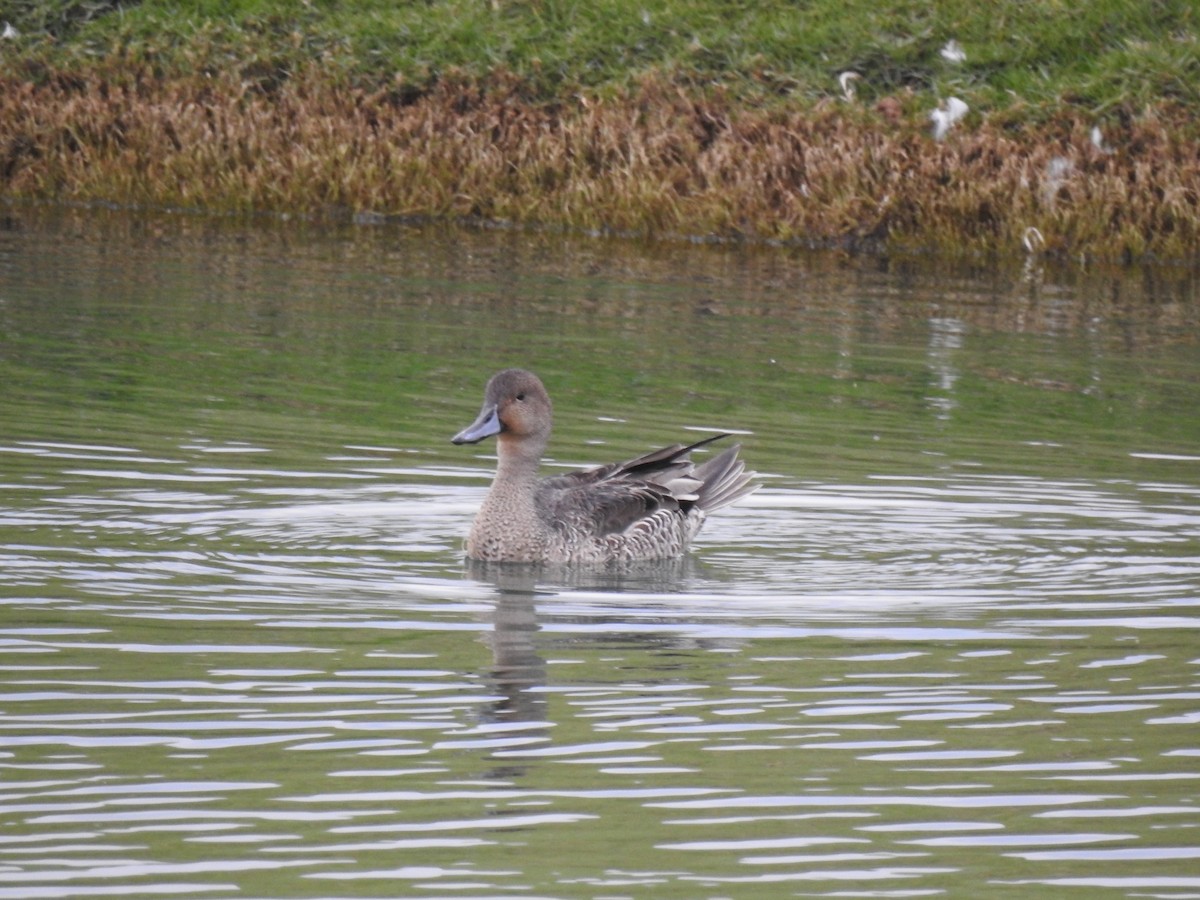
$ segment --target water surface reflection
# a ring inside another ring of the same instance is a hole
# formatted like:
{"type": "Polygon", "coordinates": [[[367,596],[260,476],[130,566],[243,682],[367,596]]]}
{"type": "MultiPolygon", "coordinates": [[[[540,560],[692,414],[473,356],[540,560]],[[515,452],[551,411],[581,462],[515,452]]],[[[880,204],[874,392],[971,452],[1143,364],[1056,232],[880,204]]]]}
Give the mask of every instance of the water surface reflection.
{"type": "Polygon", "coordinates": [[[1197,894],[1200,500],[1195,294],[1188,281],[1113,279],[1103,293],[1079,273],[1038,273],[1037,279],[706,248],[654,248],[638,256],[601,244],[482,235],[231,233],[210,222],[142,238],[128,222],[111,232],[128,254],[108,252],[78,221],[70,227],[4,232],[0,432],[0,897],[82,897],[108,894],[570,896],[1055,895],[1073,887],[1124,897],[1197,894]],[[691,559],[626,572],[464,566],[460,547],[492,463],[446,443],[456,424],[474,412],[480,375],[506,363],[516,325],[533,364],[560,386],[553,466],[623,458],[699,427],[738,427],[765,488],[709,522],[691,559]]]}

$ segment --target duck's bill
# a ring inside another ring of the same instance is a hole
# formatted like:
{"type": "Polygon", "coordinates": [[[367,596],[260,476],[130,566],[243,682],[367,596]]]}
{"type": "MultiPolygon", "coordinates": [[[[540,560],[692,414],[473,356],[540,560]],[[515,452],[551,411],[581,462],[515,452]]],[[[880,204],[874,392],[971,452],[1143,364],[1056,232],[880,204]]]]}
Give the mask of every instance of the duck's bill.
{"type": "Polygon", "coordinates": [[[452,443],[458,445],[478,442],[488,437],[498,434],[502,428],[496,406],[485,406],[475,421],[469,426],[461,431],[452,438],[452,443]]]}

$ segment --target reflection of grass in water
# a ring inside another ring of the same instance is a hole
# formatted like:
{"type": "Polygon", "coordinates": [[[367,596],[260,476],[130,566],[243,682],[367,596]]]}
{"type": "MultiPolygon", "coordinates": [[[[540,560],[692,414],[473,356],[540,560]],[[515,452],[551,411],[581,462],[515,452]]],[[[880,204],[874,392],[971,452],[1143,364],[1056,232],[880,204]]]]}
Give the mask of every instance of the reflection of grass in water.
{"type": "Polygon", "coordinates": [[[605,232],[710,235],[829,244],[1019,252],[1027,227],[1038,227],[1051,253],[1128,257],[1190,255],[1200,246],[1200,170],[1191,151],[1197,45],[1184,16],[1101,2],[1076,11],[992,3],[941,17],[933,10],[826,2],[795,9],[731,10],[727,4],[655,4],[449,3],[430,7],[366,3],[332,12],[201,6],[196,18],[163,12],[154,3],[71,27],[17,17],[19,27],[49,27],[67,36],[60,48],[41,47],[32,32],[0,111],[8,135],[6,179],[10,195],[253,211],[483,218],[605,232]],[[941,142],[931,141],[927,116],[936,101],[952,94],[966,99],[974,111],[941,142]],[[861,73],[853,104],[842,100],[835,75],[848,69],[861,73]],[[966,47],[966,61],[950,63],[938,52],[951,37],[966,47]],[[1091,128],[1102,123],[1103,147],[1092,143],[1091,128]]]}
{"type": "Polygon", "coordinates": [[[15,303],[3,373],[11,439],[77,439],[126,444],[171,460],[191,440],[250,441],[304,469],[351,466],[324,459],[351,444],[395,449],[379,454],[406,468],[430,463],[477,469],[481,486],[493,471],[492,447],[453,448],[448,438],[477,414],[483,381],[498,368],[521,363],[542,375],[556,402],[550,463],[573,467],[622,459],[694,435],[688,428],[747,430],[745,457],[760,472],[821,481],[979,465],[986,471],[1121,477],[1143,470],[1153,480],[1190,479],[1185,463],[1130,462],[1131,451],[1188,454],[1200,439],[1200,419],[1178,412],[1195,407],[1194,346],[1179,339],[1195,333],[1188,282],[1064,272],[1048,265],[1046,289],[924,261],[839,260],[835,255],[605,241],[505,232],[386,228],[245,227],[229,220],[95,211],[22,211],[26,231],[13,236],[14,289],[38,272],[63,272],[37,295],[54,301],[15,303]],[[945,323],[940,332],[927,322],[934,309],[945,323]]]}

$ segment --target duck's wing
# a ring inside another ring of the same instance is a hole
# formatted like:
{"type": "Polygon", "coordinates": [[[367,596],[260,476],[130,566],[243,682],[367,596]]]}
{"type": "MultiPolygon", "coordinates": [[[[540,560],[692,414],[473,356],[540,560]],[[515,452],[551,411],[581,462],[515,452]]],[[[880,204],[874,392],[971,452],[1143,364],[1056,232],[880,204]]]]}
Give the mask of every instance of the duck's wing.
{"type": "Polygon", "coordinates": [[[648,482],[609,480],[596,485],[584,487],[578,485],[552,490],[540,489],[538,500],[546,520],[571,543],[623,532],[662,511],[676,511],[680,509],[680,501],[665,487],[648,482]]]}
{"type": "Polygon", "coordinates": [[[661,511],[685,511],[698,501],[704,479],[696,477],[696,467],[688,457],[691,451],[726,436],[719,434],[689,445],[675,444],[627,461],[574,472],[543,480],[538,488],[538,501],[546,518],[558,529],[576,535],[600,536],[621,532],[661,511]]]}
{"type": "Polygon", "coordinates": [[[689,445],[675,444],[626,461],[573,472],[547,479],[543,483],[562,489],[567,489],[620,480],[641,481],[664,485],[679,475],[694,469],[694,465],[687,457],[692,451],[727,436],[724,432],[689,445]]]}

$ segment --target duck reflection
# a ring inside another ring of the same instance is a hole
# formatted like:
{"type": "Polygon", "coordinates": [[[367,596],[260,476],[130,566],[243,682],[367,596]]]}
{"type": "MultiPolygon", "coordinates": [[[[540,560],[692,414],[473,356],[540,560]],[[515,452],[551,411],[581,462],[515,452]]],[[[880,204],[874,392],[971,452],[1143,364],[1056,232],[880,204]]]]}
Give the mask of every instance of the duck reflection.
{"type": "MultiPolygon", "coordinates": [[[[574,591],[628,594],[631,600],[644,608],[647,596],[685,591],[699,564],[692,558],[632,563],[617,567],[596,568],[467,561],[465,574],[473,580],[493,586],[496,596],[490,615],[492,629],[483,637],[493,653],[488,682],[496,698],[480,710],[480,723],[504,735],[504,750],[534,749],[551,741],[547,663],[538,650],[546,645],[539,619],[538,604],[574,591]]],[[[578,614],[552,616],[558,623],[612,624],[613,630],[605,633],[604,641],[619,639],[631,644],[651,645],[660,651],[690,649],[712,642],[676,635],[622,633],[621,618],[578,614]]],[[[508,778],[524,774],[529,765],[513,761],[490,769],[487,777],[508,778]]],[[[668,668],[673,672],[682,664],[674,661],[668,668]]]]}
{"type": "Polygon", "coordinates": [[[491,685],[500,697],[484,711],[484,721],[491,723],[541,723],[542,728],[548,728],[545,692],[540,690],[547,682],[546,661],[539,655],[537,635],[541,628],[538,621],[537,598],[556,596],[561,588],[613,591],[663,592],[681,590],[696,564],[687,558],[660,562],[632,564],[618,569],[594,569],[467,561],[467,576],[491,585],[497,590],[492,615],[493,628],[487,639],[492,651],[491,685]]]}
{"type": "MultiPolygon", "coordinates": [[[[489,683],[497,698],[480,710],[480,723],[504,729],[505,737],[518,746],[534,746],[550,741],[547,697],[540,689],[547,682],[546,663],[538,652],[536,636],[540,629],[536,611],[536,568],[532,566],[499,566],[492,564],[469,562],[467,575],[476,580],[492,584],[497,592],[491,615],[493,629],[483,637],[493,652],[489,683]]],[[[489,778],[508,779],[524,774],[528,766],[512,763],[495,766],[484,775],[489,778]]]]}
{"type": "Polygon", "coordinates": [[[713,579],[717,573],[710,572],[700,559],[690,556],[665,560],[635,561],[593,566],[565,564],[522,564],[490,562],[469,559],[465,560],[465,573],[469,578],[492,585],[501,595],[505,592],[539,594],[548,598],[564,590],[585,591],[676,593],[685,592],[693,579],[700,575],[713,579]]]}
{"type": "Polygon", "coordinates": [[[537,621],[535,598],[535,580],[532,572],[518,573],[513,572],[498,580],[489,579],[498,589],[492,616],[493,629],[487,639],[492,651],[491,682],[500,698],[491,704],[485,715],[486,721],[514,723],[519,722],[546,723],[546,695],[533,690],[546,684],[546,662],[537,651],[536,636],[540,628],[537,621]]]}

